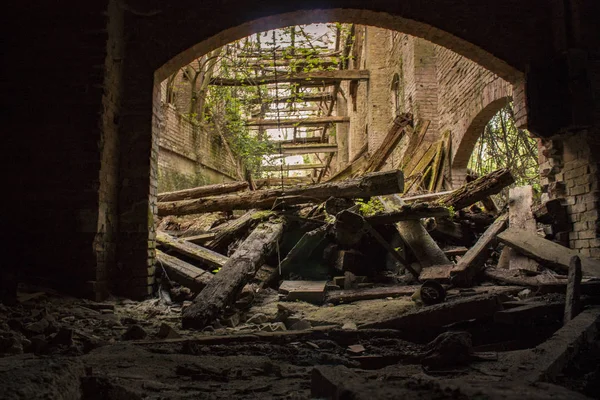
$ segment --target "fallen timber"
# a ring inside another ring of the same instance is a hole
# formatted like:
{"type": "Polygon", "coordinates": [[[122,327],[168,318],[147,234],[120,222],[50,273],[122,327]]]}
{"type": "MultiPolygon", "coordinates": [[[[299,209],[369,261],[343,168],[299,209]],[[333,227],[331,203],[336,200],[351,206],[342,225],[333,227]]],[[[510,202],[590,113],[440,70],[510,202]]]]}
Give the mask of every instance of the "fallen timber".
{"type": "Polygon", "coordinates": [[[570,249],[538,236],[535,232],[530,232],[511,228],[504,232],[498,235],[498,239],[503,243],[511,247],[520,253],[550,267],[555,268],[565,273],[568,272],[571,259],[574,256],[579,256],[581,261],[581,269],[584,276],[600,277],[600,261],[584,256],[579,253],[575,250],[570,249]]]}
{"type": "Polygon", "coordinates": [[[515,182],[514,178],[508,169],[500,169],[481,177],[469,183],[438,200],[440,203],[448,207],[454,207],[456,211],[469,206],[491,195],[499,192],[505,187],[515,182]]]}
{"type": "Polygon", "coordinates": [[[158,263],[157,265],[165,269],[168,279],[176,282],[188,288],[195,293],[199,293],[210,281],[214,275],[209,272],[196,267],[177,258],[166,254],[159,250],[156,250],[156,255],[158,263]]]}
{"type": "Polygon", "coordinates": [[[260,211],[252,209],[250,210],[240,217],[234,220],[227,222],[223,227],[218,230],[214,239],[205,247],[215,251],[224,251],[228,245],[244,233],[252,228],[260,222],[266,220],[275,214],[268,211],[260,211]]]}
{"type": "Polygon", "coordinates": [[[248,182],[238,181],[235,182],[202,186],[193,188],[170,192],[166,192],[158,194],[157,199],[158,202],[170,201],[185,200],[236,192],[248,189],[248,182]]]}
{"type": "Polygon", "coordinates": [[[274,250],[283,232],[283,223],[273,222],[267,222],[259,225],[241,245],[194,300],[192,304],[183,311],[182,325],[185,329],[194,328],[203,328],[216,319],[224,308],[233,303],[242,289],[256,273],[263,264],[270,252],[274,250]]]}
{"type": "Polygon", "coordinates": [[[177,239],[159,231],[158,230],[156,238],[158,245],[184,255],[195,260],[200,261],[212,267],[219,268],[225,265],[227,261],[227,257],[208,249],[194,244],[183,239],[177,239]]]}
{"type": "Polygon", "coordinates": [[[263,190],[183,201],[158,203],[158,216],[173,215],[183,215],[219,211],[230,211],[238,209],[265,208],[272,208],[279,199],[284,198],[285,203],[290,205],[313,202],[318,202],[326,200],[330,197],[353,198],[362,198],[402,192],[403,188],[403,175],[401,171],[389,171],[368,174],[363,177],[339,182],[331,182],[284,190],[279,189],[263,190]]]}

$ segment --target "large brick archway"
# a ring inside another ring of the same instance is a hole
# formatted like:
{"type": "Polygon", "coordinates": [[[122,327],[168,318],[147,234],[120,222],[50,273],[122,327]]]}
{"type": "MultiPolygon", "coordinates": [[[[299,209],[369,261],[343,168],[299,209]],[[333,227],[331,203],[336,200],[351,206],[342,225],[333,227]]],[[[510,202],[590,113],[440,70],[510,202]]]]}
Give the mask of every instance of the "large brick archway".
{"type": "Polygon", "coordinates": [[[465,108],[469,111],[469,115],[462,120],[467,124],[458,128],[458,131],[453,140],[452,175],[452,182],[454,187],[458,187],[465,183],[465,179],[467,172],[467,166],[475,145],[489,121],[512,97],[512,87],[500,79],[496,79],[484,87],[479,97],[473,100],[470,105],[465,108]]]}
{"type": "MultiPolygon", "coordinates": [[[[437,21],[426,7],[419,6],[420,12],[387,4],[371,10],[346,8],[317,9],[307,9],[265,16],[261,18],[252,19],[253,13],[244,14],[236,13],[237,18],[226,19],[217,25],[197,26],[192,18],[200,18],[198,7],[170,9],[147,19],[126,14],[125,23],[126,28],[130,19],[135,21],[137,28],[128,39],[125,62],[123,66],[123,82],[122,115],[119,132],[121,152],[119,174],[122,185],[119,192],[119,228],[116,264],[124,267],[115,269],[119,278],[111,279],[118,284],[117,291],[139,296],[148,293],[154,260],[154,237],[153,216],[156,212],[158,134],[162,118],[159,103],[161,81],[170,74],[199,56],[225,44],[261,31],[294,25],[321,22],[349,22],[401,31],[419,37],[448,48],[485,67],[508,81],[515,82],[521,79],[522,74],[517,68],[481,47],[447,31],[434,27],[434,22],[451,29],[447,19],[437,21]],[[152,41],[140,40],[148,34],[162,39],[152,41]],[[213,34],[207,38],[208,31],[213,34]],[[403,14],[413,17],[408,19],[403,14]],[[162,19],[163,24],[156,23],[162,19]],[[133,287],[136,293],[131,293],[133,287]]],[[[338,3],[354,4],[350,1],[338,3]]]]}

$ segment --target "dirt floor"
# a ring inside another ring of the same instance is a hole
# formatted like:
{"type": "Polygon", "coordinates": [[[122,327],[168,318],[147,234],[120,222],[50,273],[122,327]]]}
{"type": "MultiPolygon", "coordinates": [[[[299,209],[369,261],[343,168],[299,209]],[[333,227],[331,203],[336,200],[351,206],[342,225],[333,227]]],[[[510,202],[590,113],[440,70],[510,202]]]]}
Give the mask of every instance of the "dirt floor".
{"type": "Polygon", "coordinates": [[[180,329],[181,305],[167,305],[159,299],[136,302],[119,298],[100,303],[66,297],[50,290],[27,288],[19,293],[19,304],[11,307],[0,305],[0,382],[2,399],[184,399],[200,398],[221,399],[237,398],[288,399],[327,398],[394,398],[444,399],[479,398],[499,399],[520,398],[561,399],[598,398],[598,341],[591,341],[582,348],[582,356],[576,357],[552,381],[557,385],[525,379],[527,368],[524,363],[552,332],[513,346],[513,351],[503,351],[507,341],[498,341],[491,332],[487,321],[472,321],[448,328],[434,343],[429,343],[439,332],[433,331],[415,340],[407,340],[406,332],[390,329],[361,329],[362,325],[414,310],[417,306],[407,297],[357,302],[352,304],[320,307],[301,302],[281,302],[274,291],[265,291],[248,310],[199,332],[180,329]]]}

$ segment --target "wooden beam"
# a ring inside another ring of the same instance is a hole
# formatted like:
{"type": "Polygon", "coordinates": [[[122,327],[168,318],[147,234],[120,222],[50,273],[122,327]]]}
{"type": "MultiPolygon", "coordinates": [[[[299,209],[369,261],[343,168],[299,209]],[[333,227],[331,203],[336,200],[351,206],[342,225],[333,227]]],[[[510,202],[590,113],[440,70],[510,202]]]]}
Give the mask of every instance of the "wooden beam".
{"type": "Polygon", "coordinates": [[[272,166],[263,166],[261,171],[281,171],[281,170],[285,171],[308,170],[324,168],[325,164],[319,163],[313,164],[302,164],[286,165],[280,166],[276,165],[272,166]]]}
{"type": "Polygon", "coordinates": [[[364,170],[366,172],[372,172],[379,171],[384,165],[390,155],[404,136],[406,127],[411,125],[413,121],[412,114],[402,114],[394,119],[392,125],[382,143],[371,155],[367,164],[364,170]]]}
{"type": "Polygon", "coordinates": [[[272,127],[276,128],[281,127],[287,127],[310,126],[320,125],[332,123],[343,123],[350,122],[350,117],[346,116],[332,116],[328,117],[321,117],[299,118],[283,118],[278,120],[276,119],[261,119],[259,118],[247,120],[246,125],[250,127],[272,127]]]}
{"type": "Polygon", "coordinates": [[[512,229],[512,228],[498,235],[498,239],[502,242],[523,254],[547,266],[556,268],[563,272],[567,273],[569,268],[571,258],[574,256],[579,256],[581,260],[583,276],[587,276],[600,277],[600,261],[584,256],[575,250],[570,249],[551,241],[545,239],[534,233],[512,229]]]}
{"type": "Polygon", "coordinates": [[[274,146],[294,144],[307,144],[311,143],[316,144],[323,144],[328,143],[327,141],[323,141],[321,137],[319,136],[316,136],[312,137],[296,137],[296,139],[288,140],[284,140],[270,141],[269,143],[274,146]]]}
{"type": "Polygon", "coordinates": [[[156,237],[157,242],[161,246],[207,264],[212,267],[219,268],[223,266],[228,261],[227,257],[215,252],[182,239],[176,239],[158,230],[156,237]]]}
{"type": "Polygon", "coordinates": [[[283,186],[289,186],[304,185],[314,183],[310,177],[299,176],[301,177],[274,177],[259,179],[255,180],[256,184],[258,188],[269,187],[280,187],[283,183],[283,186]]]}
{"type": "Polygon", "coordinates": [[[449,207],[454,207],[456,211],[469,206],[477,202],[490,195],[498,193],[505,187],[515,182],[510,170],[505,169],[499,169],[468,183],[450,194],[440,199],[439,202],[449,207]]]}
{"type": "MultiPolygon", "coordinates": [[[[532,212],[533,196],[533,189],[531,185],[526,185],[509,189],[509,228],[521,229],[532,233],[536,233],[536,223],[532,212]]],[[[509,262],[509,269],[513,270],[524,269],[533,271],[537,271],[538,267],[538,263],[531,259],[518,253],[513,249],[508,247],[502,250],[508,252],[509,262]]]]}
{"type": "Polygon", "coordinates": [[[239,182],[234,182],[219,184],[201,186],[193,188],[170,192],[159,193],[157,196],[157,202],[169,201],[184,200],[204,197],[240,191],[248,188],[248,183],[243,181],[237,181],[239,182]]]}
{"type": "Polygon", "coordinates": [[[168,255],[157,249],[156,251],[157,265],[163,267],[166,271],[168,278],[188,288],[198,294],[208,283],[213,278],[213,274],[207,271],[201,269],[172,256],[168,255]]]}
{"type": "Polygon", "coordinates": [[[213,77],[210,81],[210,85],[223,86],[253,86],[277,83],[300,83],[304,86],[315,86],[332,85],[339,82],[347,80],[369,80],[369,70],[336,70],[334,71],[317,71],[305,73],[285,73],[260,77],[234,78],[229,78],[213,77]]]}
{"type": "Polygon", "coordinates": [[[251,104],[258,104],[281,103],[291,103],[316,102],[327,101],[332,99],[332,93],[328,91],[323,92],[311,93],[300,93],[296,95],[292,96],[279,97],[275,98],[271,97],[265,98],[257,98],[250,101],[251,104]]]}

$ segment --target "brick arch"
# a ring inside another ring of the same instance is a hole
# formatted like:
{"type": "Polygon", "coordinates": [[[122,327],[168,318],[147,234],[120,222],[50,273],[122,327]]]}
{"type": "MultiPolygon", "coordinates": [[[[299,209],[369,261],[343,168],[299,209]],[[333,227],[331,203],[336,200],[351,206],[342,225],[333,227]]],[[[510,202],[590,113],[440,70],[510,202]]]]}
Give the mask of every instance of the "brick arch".
{"type": "MultiPolygon", "coordinates": [[[[422,38],[450,49],[490,70],[509,82],[518,82],[532,54],[538,56],[548,50],[532,39],[547,31],[547,26],[520,24],[514,20],[513,13],[518,12],[525,18],[540,9],[528,5],[524,11],[522,0],[507,0],[484,6],[480,0],[467,0],[453,4],[440,0],[404,0],[400,2],[373,0],[367,3],[356,0],[329,0],[327,9],[318,9],[312,1],[294,2],[282,2],[278,0],[261,0],[258,13],[255,4],[248,2],[206,0],[201,3],[190,0],[182,0],[161,9],[134,9],[126,11],[123,36],[126,42],[124,56],[121,61],[122,81],[118,130],[119,161],[118,170],[119,182],[104,185],[118,185],[118,243],[116,264],[126,266],[110,279],[122,283],[121,292],[129,293],[132,285],[140,288],[142,292],[148,288],[148,266],[154,264],[154,245],[153,217],[156,213],[158,138],[161,121],[160,96],[160,82],[170,74],[199,56],[228,43],[261,31],[294,25],[322,22],[339,22],[364,24],[399,31],[422,38]],[[506,33],[500,36],[487,29],[491,26],[506,26],[506,33]]],[[[531,0],[542,4],[544,0],[531,0]]]]}
{"type": "Polygon", "coordinates": [[[229,27],[208,38],[203,38],[200,30],[186,29],[185,24],[189,17],[181,20],[185,23],[177,25],[178,30],[184,32],[178,38],[177,45],[167,47],[161,50],[165,52],[178,52],[174,54],[167,53],[163,58],[169,57],[156,71],[156,80],[161,81],[185,65],[213,50],[224,45],[259,32],[291,26],[315,23],[340,22],[374,26],[397,31],[422,38],[449,49],[479,64],[510,82],[516,82],[522,75],[518,68],[481,47],[454,34],[417,19],[408,18],[388,12],[382,12],[363,9],[339,8],[329,9],[307,9],[263,17],[248,21],[236,26],[229,27]],[[194,34],[184,34],[190,31],[194,34]]]}
{"type": "Polygon", "coordinates": [[[468,117],[463,119],[467,123],[462,131],[453,133],[452,182],[454,187],[464,184],[467,171],[467,166],[476,143],[490,120],[512,97],[512,86],[500,79],[496,79],[484,87],[479,97],[473,100],[467,108],[470,112],[468,117]]]}

